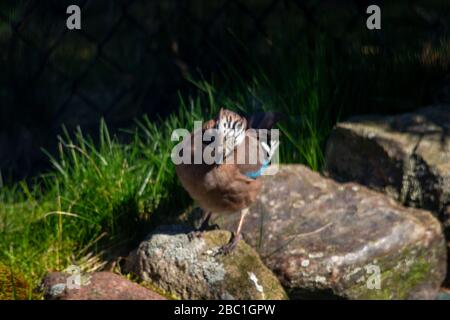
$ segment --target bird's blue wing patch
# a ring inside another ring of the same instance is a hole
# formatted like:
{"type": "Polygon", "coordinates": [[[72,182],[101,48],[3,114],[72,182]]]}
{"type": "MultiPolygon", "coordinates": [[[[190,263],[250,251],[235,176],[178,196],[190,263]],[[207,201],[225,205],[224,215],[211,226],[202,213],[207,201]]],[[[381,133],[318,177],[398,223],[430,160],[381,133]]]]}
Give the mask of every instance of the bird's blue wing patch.
{"type": "Polygon", "coordinates": [[[252,179],[255,179],[259,177],[266,171],[269,166],[270,161],[269,159],[265,161],[259,169],[259,170],[251,172],[249,172],[245,173],[246,176],[252,179]]]}

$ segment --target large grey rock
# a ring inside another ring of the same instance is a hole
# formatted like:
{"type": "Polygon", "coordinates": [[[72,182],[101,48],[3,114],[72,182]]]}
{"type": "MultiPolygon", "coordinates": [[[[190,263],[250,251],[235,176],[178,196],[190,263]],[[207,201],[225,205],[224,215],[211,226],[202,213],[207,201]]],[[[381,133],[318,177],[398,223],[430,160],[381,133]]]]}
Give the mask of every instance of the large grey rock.
{"type": "MultiPolygon", "coordinates": [[[[341,184],[325,178],[301,165],[281,166],[278,175],[265,177],[263,189],[256,204],[252,207],[243,228],[245,240],[259,252],[265,264],[276,273],[292,298],[323,297],[338,297],[356,299],[434,299],[446,273],[446,250],[440,224],[428,211],[404,207],[389,197],[353,183],[341,184]]],[[[223,215],[213,220],[221,226],[233,231],[240,215],[223,215]]]]}
{"type": "Polygon", "coordinates": [[[337,124],[328,141],[326,151],[326,172],[334,178],[346,181],[355,181],[387,194],[407,205],[428,209],[440,214],[440,218],[444,221],[448,218],[446,212],[450,212],[450,105],[442,105],[421,109],[416,112],[393,116],[368,116],[356,117],[344,122],[337,124]]]}
{"type": "Polygon", "coordinates": [[[156,230],[131,253],[127,260],[125,270],[134,273],[141,279],[148,282],[173,296],[184,299],[286,299],[286,294],[275,275],[264,266],[256,252],[247,245],[244,241],[240,241],[235,251],[228,255],[217,255],[218,249],[229,241],[231,233],[221,230],[204,232],[201,237],[194,237],[190,239],[187,234],[193,230],[176,224],[171,226],[161,226],[156,230]]]}

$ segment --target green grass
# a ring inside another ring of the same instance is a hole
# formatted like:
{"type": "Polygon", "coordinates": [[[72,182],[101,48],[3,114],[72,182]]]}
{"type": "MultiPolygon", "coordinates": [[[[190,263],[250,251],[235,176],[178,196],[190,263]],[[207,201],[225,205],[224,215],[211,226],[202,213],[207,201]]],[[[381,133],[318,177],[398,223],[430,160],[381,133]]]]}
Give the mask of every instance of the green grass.
{"type": "Polygon", "coordinates": [[[385,113],[400,112],[424,103],[427,86],[439,70],[422,68],[417,56],[401,54],[394,56],[363,56],[356,52],[347,57],[335,56],[333,49],[319,40],[311,50],[298,50],[288,54],[274,56],[271,64],[251,59],[251,54],[242,49],[246,67],[238,70],[225,60],[226,69],[220,76],[214,76],[208,81],[201,77],[192,76],[190,80],[195,90],[191,97],[180,96],[180,106],[176,114],[153,122],[144,117],[137,121],[135,128],[124,130],[119,136],[112,136],[103,120],[95,139],[84,135],[81,129],[71,132],[63,129],[64,134],[55,140],[59,151],[56,155],[48,155],[53,169],[29,183],[22,182],[5,186],[0,178],[0,262],[13,274],[20,274],[29,284],[27,297],[32,297],[31,290],[47,270],[62,270],[70,264],[76,263],[86,270],[96,270],[102,268],[107,260],[126,253],[154,226],[175,218],[192,203],[178,183],[170,157],[170,152],[174,144],[169,138],[175,128],[192,128],[194,120],[209,119],[221,106],[247,113],[261,109],[280,111],[287,116],[279,125],[281,132],[280,160],[285,163],[303,163],[315,170],[321,170],[324,160],[323,151],[326,140],[335,122],[350,115],[377,111],[385,113]]]}
{"type": "Polygon", "coordinates": [[[188,200],[179,191],[170,157],[171,146],[170,135],[173,129],[186,126],[189,121],[186,114],[171,117],[159,126],[150,123],[146,117],[138,123],[137,129],[126,134],[128,142],[120,142],[117,137],[111,137],[105,123],[101,122],[98,142],[95,147],[91,138],[83,136],[81,129],[58,138],[59,156],[49,156],[54,169],[50,172],[38,178],[29,185],[23,182],[11,187],[2,186],[0,190],[0,261],[25,275],[28,281],[36,285],[39,278],[48,270],[61,270],[70,264],[75,263],[91,270],[102,267],[102,261],[96,257],[114,253],[133,244],[152,225],[184,210],[183,201],[188,200]],[[174,200],[180,206],[169,206],[174,200]]]}
{"type": "Polygon", "coordinates": [[[424,57],[422,52],[405,48],[389,53],[378,52],[366,53],[362,50],[349,48],[348,53],[343,54],[326,38],[318,35],[313,44],[300,40],[297,50],[290,51],[273,49],[273,53],[268,60],[255,57],[245,44],[241,44],[236,54],[240,62],[239,69],[235,67],[235,59],[218,55],[225,67],[221,75],[212,75],[212,80],[206,81],[202,75],[189,79],[198,90],[197,94],[203,105],[211,106],[214,111],[219,105],[248,114],[260,110],[272,110],[279,111],[286,116],[277,126],[281,131],[280,158],[283,163],[303,163],[315,170],[321,170],[324,164],[324,149],[326,141],[335,123],[351,116],[367,113],[392,114],[410,111],[434,101],[430,95],[441,83],[448,71],[449,46],[439,45],[432,48],[433,53],[424,57]]]}

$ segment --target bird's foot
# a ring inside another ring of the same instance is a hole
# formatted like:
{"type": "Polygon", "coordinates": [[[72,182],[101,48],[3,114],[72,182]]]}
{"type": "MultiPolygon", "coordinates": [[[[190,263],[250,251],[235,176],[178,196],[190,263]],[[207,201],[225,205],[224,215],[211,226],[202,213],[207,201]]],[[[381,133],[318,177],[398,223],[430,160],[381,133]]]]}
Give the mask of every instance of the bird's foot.
{"type": "Polygon", "coordinates": [[[190,241],[191,241],[196,238],[200,238],[202,235],[202,233],[206,231],[219,229],[218,225],[216,224],[210,226],[209,223],[212,213],[213,212],[208,212],[206,217],[198,228],[188,234],[188,237],[190,241]]]}
{"type": "Polygon", "coordinates": [[[235,234],[233,233],[231,238],[229,242],[221,247],[218,252],[217,254],[220,254],[227,255],[234,251],[236,248],[240,239],[241,239],[241,234],[235,234]]]}
{"type": "Polygon", "coordinates": [[[220,227],[216,224],[209,226],[211,225],[203,225],[203,223],[200,227],[192,231],[187,234],[189,241],[191,241],[195,239],[196,238],[200,238],[203,236],[204,232],[212,230],[218,230],[219,228],[220,227]]]}
{"type": "Polygon", "coordinates": [[[197,238],[201,238],[203,232],[197,229],[195,230],[194,230],[188,233],[187,236],[189,241],[192,241],[197,238]]]}

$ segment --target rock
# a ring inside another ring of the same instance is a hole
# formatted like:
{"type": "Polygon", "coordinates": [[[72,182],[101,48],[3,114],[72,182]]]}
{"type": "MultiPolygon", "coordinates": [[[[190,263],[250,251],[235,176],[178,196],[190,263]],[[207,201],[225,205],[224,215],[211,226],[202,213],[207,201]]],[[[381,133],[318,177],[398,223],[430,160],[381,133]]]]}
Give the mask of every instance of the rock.
{"type": "Polygon", "coordinates": [[[190,240],[187,234],[193,229],[178,225],[159,227],[129,255],[124,269],[137,275],[143,280],[149,282],[165,291],[182,299],[286,299],[286,293],[273,273],[264,266],[256,252],[247,245],[244,241],[240,241],[235,251],[225,256],[216,254],[219,247],[228,242],[231,236],[230,232],[217,230],[204,232],[201,237],[195,237],[190,240]]]}
{"type": "Polygon", "coordinates": [[[45,299],[52,300],[165,300],[164,297],[125,278],[116,274],[109,272],[97,272],[80,276],[79,280],[70,281],[71,274],[57,272],[50,272],[44,279],[41,286],[44,292],[45,299]]]}
{"type": "Polygon", "coordinates": [[[450,290],[446,289],[441,289],[441,290],[438,294],[436,299],[439,300],[450,300],[450,290]]]}
{"type": "Polygon", "coordinates": [[[326,171],[329,176],[342,181],[355,181],[387,194],[407,205],[428,209],[440,214],[441,219],[450,204],[450,105],[441,105],[421,109],[416,112],[393,116],[366,116],[356,117],[344,122],[337,124],[328,141],[326,151],[326,171]]]}
{"type": "MultiPolygon", "coordinates": [[[[301,165],[281,166],[277,175],[264,177],[264,186],[256,204],[252,207],[243,228],[244,238],[251,246],[257,249],[266,265],[276,273],[292,298],[402,299],[434,299],[444,278],[446,270],[446,253],[444,240],[439,222],[427,211],[404,207],[385,195],[353,183],[341,184],[320,175],[301,165]]],[[[217,217],[212,221],[227,229],[235,229],[239,218],[237,214],[217,217]]]]}

